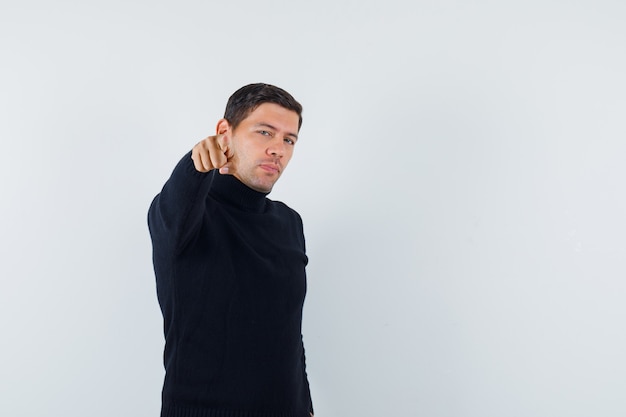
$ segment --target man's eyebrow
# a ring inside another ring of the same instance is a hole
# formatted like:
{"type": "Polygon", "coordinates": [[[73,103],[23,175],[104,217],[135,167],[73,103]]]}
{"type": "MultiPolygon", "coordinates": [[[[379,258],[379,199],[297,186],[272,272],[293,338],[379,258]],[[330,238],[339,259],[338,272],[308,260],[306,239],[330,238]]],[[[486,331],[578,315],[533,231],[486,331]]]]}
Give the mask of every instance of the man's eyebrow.
{"type": "MultiPolygon", "coordinates": [[[[261,122],[254,125],[255,128],[260,127],[266,127],[275,131],[278,130],[277,128],[270,124],[262,122],[261,122]]],[[[286,133],[287,136],[291,136],[295,138],[296,139],[298,139],[298,135],[295,133],[288,133],[290,132],[286,133]]]]}

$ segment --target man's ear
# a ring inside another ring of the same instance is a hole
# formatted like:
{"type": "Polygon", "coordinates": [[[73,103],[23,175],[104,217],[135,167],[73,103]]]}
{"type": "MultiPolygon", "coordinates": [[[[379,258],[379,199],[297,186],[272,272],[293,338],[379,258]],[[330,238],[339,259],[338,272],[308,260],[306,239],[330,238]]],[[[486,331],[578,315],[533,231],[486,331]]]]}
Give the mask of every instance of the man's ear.
{"type": "Polygon", "coordinates": [[[230,123],[225,119],[223,118],[218,121],[216,128],[216,134],[219,135],[226,135],[230,133],[231,129],[230,123]]]}
{"type": "Polygon", "coordinates": [[[231,140],[232,129],[230,124],[227,120],[223,118],[218,121],[216,128],[216,133],[218,136],[218,144],[221,150],[226,154],[228,158],[232,157],[231,140]]]}

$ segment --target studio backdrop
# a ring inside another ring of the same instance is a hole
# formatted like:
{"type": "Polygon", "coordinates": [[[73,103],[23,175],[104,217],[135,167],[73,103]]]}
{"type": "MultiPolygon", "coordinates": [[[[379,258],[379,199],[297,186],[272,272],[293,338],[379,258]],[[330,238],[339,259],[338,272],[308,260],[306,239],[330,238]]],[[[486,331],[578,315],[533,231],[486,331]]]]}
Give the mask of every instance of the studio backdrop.
{"type": "Polygon", "coordinates": [[[625,157],[626,153],[626,3],[608,0],[554,1],[249,1],[1,1],[0,6],[0,330],[0,415],[13,417],[158,416],[162,381],[163,324],[157,303],[146,211],[178,160],[198,141],[213,133],[230,94],[247,83],[266,82],[285,88],[304,105],[304,121],[293,160],[269,198],[285,202],[303,216],[309,263],[303,333],[316,416],[539,417],[626,416],[626,237],[625,157]]]}

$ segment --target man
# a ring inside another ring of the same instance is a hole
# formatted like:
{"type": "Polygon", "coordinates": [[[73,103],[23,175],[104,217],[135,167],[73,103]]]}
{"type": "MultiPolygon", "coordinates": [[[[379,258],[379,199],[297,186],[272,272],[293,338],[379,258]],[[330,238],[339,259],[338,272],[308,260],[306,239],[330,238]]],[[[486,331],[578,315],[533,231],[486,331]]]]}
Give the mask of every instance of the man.
{"type": "Polygon", "coordinates": [[[155,197],[148,214],[158,298],[164,320],[165,343],[164,362],[166,372],[162,395],[161,417],[308,417],[314,415],[305,367],[305,359],[301,333],[302,310],[306,289],[305,268],[307,261],[301,217],[287,206],[266,197],[287,166],[292,156],[302,121],[302,107],[288,92],[269,84],[252,84],[239,89],[229,98],[224,117],[217,123],[216,134],[201,141],[179,162],[160,194],[155,197]]]}

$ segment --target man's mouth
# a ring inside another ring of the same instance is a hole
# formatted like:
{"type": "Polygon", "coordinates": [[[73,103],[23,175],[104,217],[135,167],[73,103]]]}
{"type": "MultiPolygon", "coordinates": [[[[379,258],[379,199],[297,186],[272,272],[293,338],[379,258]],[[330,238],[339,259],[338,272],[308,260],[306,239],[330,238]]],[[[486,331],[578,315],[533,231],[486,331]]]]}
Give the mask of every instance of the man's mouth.
{"type": "Polygon", "coordinates": [[[274,163],[264,163],[259,166],[262,168],[262,169],[268,172],[279,173],[280,171],[280,166],[274,163]]]}

